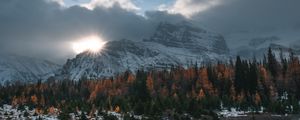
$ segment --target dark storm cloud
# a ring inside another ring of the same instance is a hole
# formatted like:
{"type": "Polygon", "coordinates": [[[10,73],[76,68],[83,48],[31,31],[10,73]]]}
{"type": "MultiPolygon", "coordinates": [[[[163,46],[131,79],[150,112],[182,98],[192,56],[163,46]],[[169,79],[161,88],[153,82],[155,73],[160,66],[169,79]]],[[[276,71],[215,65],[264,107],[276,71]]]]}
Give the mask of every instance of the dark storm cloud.
{"type": "MultiPolygon", "coordinates": [[[[42,0],[0,0],[0,49],[2,53],[14,53],[33,56],[43,57],[46,59],[60,59],[60,62],[64,61],[67,57],[71,57],[73,54],[68,43],[69,43],[81,37],[89,35],[98,34],[105,38],[105,40],[118,40],[123,38],[136,40],[140,40],[149,36],[154,29],[159,20],[169,20],[166,18],[156,17],[156,15],[163,16],[168,13],[162,12],[156,12],[146,13],[150,16],[143,17],[133,12],[129,11],[123,9],[117,4],[110,8],[97,7],[93,10],[89,10],[83,7],[75,6],[68,8],[63,8],[55,3],[46,2],[42,0]]],[[[177,19],[181,15],[174,15],[177,19]]]]}
{"type": "Polygon", "coordinates": [[[219,0],[220,4],[217,5],[203,12],[198,13],[198,15],[195,15],[193,19],[195,19],[208,26],[222,33],[243,32],[250,31],[261,32],[265,32],[272,31],[280,29],[299,29],[300,21],[300,13],[299,15],[300,7],[300,0],[219,0]]]}
{"type": "MultiPolygon", "coordinates": [[[[118,40],[124,38],[136,40],[141,40],[150,36],[157,24],[161,21],[178,22],[186,19],[182,15],[176,14],[171,14],[161,11],[149,11],[145,12],[144,16],[138,15],[133,11],[125,10],[117,4],[110,8],[98,7],[93,10],[89,10],[83,7],[75,6],[68,8],[64,8],[56,3],[47,2],[44,0],[0,0],[0,53],[14,53],[44,58],[45,59],[56,60],[62,63],[67,58],[73,57],[74,54],[70,47],[69,43],[81,37],[93,34],[99,34],[107,40],[118,40]]],[[[249,31],[260,32],[268,32],[276,30],[283,30],[287,29],[300,30],[300,1],[298,0],[214,0],[221,3],[211,6],[203,11],[201,11],[189,19],[222,34],[229,34],[239,32],[245,32],[249,31]]],[[[180,3],[186,3],[182,0],[176,5],[183,9],[190,6],[188,4],[178,4],[180,3]]],[[[181,12],[173,12],[183,14],[194,9],[188,9],[181,12]]],[[[202,3],[189,1],[189,3],[202,3]]]]}

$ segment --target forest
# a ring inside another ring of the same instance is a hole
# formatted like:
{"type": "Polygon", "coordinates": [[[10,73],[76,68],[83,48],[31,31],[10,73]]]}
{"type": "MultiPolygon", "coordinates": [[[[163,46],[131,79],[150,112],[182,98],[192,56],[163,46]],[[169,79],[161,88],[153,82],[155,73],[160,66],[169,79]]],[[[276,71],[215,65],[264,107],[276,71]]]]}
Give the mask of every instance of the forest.
{"type": "MultiPolygon", "coordinates": [[[[195,63],[189,67],[173,66],[168,69],[159,70],[155,69],[151,70],[140,70],[133,73],[128,71],[110,78],[106,78],[94,80],[90,80],[83,78],[79,81],[63,80],[58,80],[52,77],[45,81],[40,81],[34,84],[22,84],[17,82],[13,84],[0,87],[0,105],[8,104],[23,110],[26,105],[31,109],[35,109],[37,114],[42,114],[49,113],[58,114],[60,119],[69,119],[69,113],[73,113],[76,111],[85,111],[87,115],[92,116],[98,111],[113,111],[127,115],[130,113],[147,116],[150,119],[157,119],[163,116],[171,116],[176,119],[184,119],[182,114],[187,114],[195,118],[199,118],[205,115],[211,116],[217,119],[217,114],[213,111],[222,109],[221,106],[228,108],[234,107],[243,110],[257,111],[263,106],[265,112],[280,114],[297,114],[300,110],[299,106],[300,94],[300,65],[299,58],[294,56],[291,51],[289,58],[284,58],[281,54],[279,59],[276,58],[270,48],[263,60],[257,60],[254,58],[251,60],[244,60],[238,56],[234,59],[226,63],[199,65],[195,63]],[[54,108],[58,109],[59,113],[54,113],[54,108]]],[[[130,119],[130,114],[127,118],[130,119]]]]}

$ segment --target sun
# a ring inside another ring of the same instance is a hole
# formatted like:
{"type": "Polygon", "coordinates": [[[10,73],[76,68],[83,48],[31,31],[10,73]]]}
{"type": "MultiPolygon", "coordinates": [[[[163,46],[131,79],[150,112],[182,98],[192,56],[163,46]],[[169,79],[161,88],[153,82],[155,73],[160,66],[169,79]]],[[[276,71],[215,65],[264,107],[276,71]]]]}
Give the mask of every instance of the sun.
{"type": "Polygon", "coordinates": [[[103,40],[98,36],[87,36],[89,37],[85,37],[80,39],[75,42],[74,42],[72,46],[75,53],[78,54],[83,52],[88,51],[95,54],[100,53],[102,49],[104,49],[106,43],[107,42],[103,40]]]}

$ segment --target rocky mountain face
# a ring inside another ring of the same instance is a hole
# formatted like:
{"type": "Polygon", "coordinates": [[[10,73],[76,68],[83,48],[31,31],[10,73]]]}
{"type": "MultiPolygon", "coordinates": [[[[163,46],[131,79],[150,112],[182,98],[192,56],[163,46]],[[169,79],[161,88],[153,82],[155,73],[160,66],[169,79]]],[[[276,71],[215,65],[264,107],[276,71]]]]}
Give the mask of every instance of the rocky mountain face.
{"type": "Polygon", "coordinates": [[[33,58],[21,56],[13,55],[0,55],[0,84],[2,85],[15,82],[16,81],[23,83],[27,82],[25,83],[37,82],[40,78],[41,80],[46,79],[50,76],[54,76],[54,72],[60,68],[62,66],[49,62],[50,61],[41,60],[33,58]]]}
{"type": "Polygon", "coordinates": [[[84,52],[78,55],[74,58],[68,60],[61,70],[59,74],[55,75],[60,79],[78,80],[82,78],[93,79],[112,76],[119,73],[127,70],[134,71],[141,69],[162,68],[174,65],[186,65],[197,62],[198,64],[226,60],[228,60],[229,50],[224,39],[221,35],[204,30],[200,28],[196,27],[189,23],[184,22],[178,24],[162,23],[158,26],[155,33],[151,38],[138,41],[127,40],[125,39],[117,41],[112,41],[107,43],[104,50],[98,56],[88,52],[84,52]]]}
{"type": "Polygon", "coordinates": [[[162,23],[158,26],[157,30],[154,35],[149,39],[151,40],[146,40],[146,41],[159,43],[167,47],[185,48],[189,50],[189,51],[193,53],[206,52],[208,51],[213,52],[219,54],[227,54],[229,51],[227,47],[226,43],[223,37],[222,36],[215,33],[209,32],[203,29],[195,27],[194,28],[192,24],[186,22],[182,22],[182,23],[176,25],[167,23],[162,23]]]}

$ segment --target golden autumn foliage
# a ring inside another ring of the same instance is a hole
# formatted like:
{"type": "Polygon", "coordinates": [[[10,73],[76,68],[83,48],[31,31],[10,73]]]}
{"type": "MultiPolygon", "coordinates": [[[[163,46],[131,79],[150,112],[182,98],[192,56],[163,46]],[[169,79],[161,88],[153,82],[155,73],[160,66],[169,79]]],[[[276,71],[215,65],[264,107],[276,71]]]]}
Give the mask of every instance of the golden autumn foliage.
{"type": "Polygon", "coordinates": [[[151,75],[150,73],[147,77],[146,84],[147,88],[150,92],[152,95],[154,92],[154,87],[153,83],[154,85],[153,80],[151,75]]]}
{"type": "Polygon", "coordinates": [[[261,80],[263,85],[266,86],[267,86],[268,92],[269,90],[270,100],[275,101],[277,97],[277,89],[276,91],[274,82],[270,79],[270,76],[266,69],[262,66],[260,66],[259,69],[259,71],[261,75],[261,80]]]}
{"type": "Polygon", "coordinates": [[[261,103],[261,98],[259,94],[257,93],[259,92],[256,92],[255,97],[255,104],[258,105],[261,103]]]}
{"type": "Polygon", "coordinates": [[[35,113],[39,115],[44,113],[43,109],[39,108],[35,108],[35,113]]]}
{"type": "Polygon", "coordinates": [[[195,77],[195,69],[191,67],[192,68],[187,68],[189,69],[185,70],[184,75],[183,77],[187,80],[193,80],[195,77]]]}
{"type": "Polygon", "coordinates": [[[31,102],[35,104],[39,103],[38,102],[38,99],[36,95],[32,95],[31,98],[31,102]]]}
{"type": "Polygon", "coordinates": [[[199,93],[197,97],[199,100],[203,99],[205,97],[205,93],[204,93],[203,89],[200,89],[199,93]]]}
{"type": "Polygon", "coordinates": [[[116,106],[114,110],[115,112],[120,113],[121,111],[120,107],[118,106],[116,106]]]}
{"type": "Polygon", "coordinates": [[[97,96],[97,92],[99,91],[95,90],[93,91],[92,91],[91,95],[90,93],[89,101],[91,101],[95,100],[97,96]]]}
{"type": "Polygon", "coordinates": [[[218,67],[218,79],[223,80],[232,80],[234,76],[234,69],[230,67],[226,67],[225,64],[219,64],[218,67]]]}
{"type": "Polygon", "coordinates": [[[49,107],[47,111],[49,115],[58,115],[58,111],[54,106],[50,106],[52,107],[49,107]]]}
{"type": "Polygon", "coordinates": [[[12,106],[15,106],[19,104],[19,100],[15,95],[12,100],[12,106]]]}
{"type": "Polygon", "coordinates": [[[173,98],[178,99],[178,96],[176,92],[174,93],[173,94],[173,98]]]}
{"type": "Polygon", "coordinates": [[[265,81],[268,81],[270,78],[267,71],[263,66],[259,66],[259,71],[261,75],[261,79],[265,81]]]}
{"type": "Polygon", "coordinates": [[[133,83],[135,79],[135,76],[133,74],[129,73],[127,80],[129,80],[126,82],[130,83],[133,83]]]}
{"type": "Polygon", "coordinates": [[[214,95],[214,89],[212,83],[209,81],[208,76],[207,68],[201,68],[199,71],[199,82],[202,86],[203,89],[209,93],[209,94],[214,95]]]}

